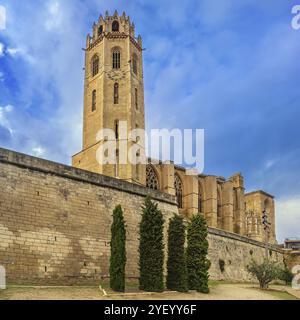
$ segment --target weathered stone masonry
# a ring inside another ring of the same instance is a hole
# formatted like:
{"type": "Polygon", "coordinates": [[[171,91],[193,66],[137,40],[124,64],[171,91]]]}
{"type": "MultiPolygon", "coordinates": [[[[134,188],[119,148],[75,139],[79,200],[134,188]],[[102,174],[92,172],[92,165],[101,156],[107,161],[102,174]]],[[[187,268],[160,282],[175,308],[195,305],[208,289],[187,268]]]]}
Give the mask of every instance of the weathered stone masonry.
{"type": "MultiPolygon", "coordinates": [[[[0,148],[0,264],[6,268],[9,283],[56,285],[81,284],[97,284],[101,278],[109,276],[110,230],[113,208],[118,204],[122,205],[127,226],[127,250],[128,254],[127,277],[138,278],[138,227],[144,197],[149,193],[158,202],[167,222],[178,209],[173,196],[159,192],[151,191],[138,185],[29,156],[6,150],[0,148]]],[[[264,249],[261,243],[240,236],[216,229],[210,229],[210,257],[212,261],[211,276],[215,279],[232,279],[237,280],[246,279],[248,275],[242,265],[251,258],[250,252],[259,259],[263,257],[264,249]],[[219,268],[219,259],[225,260],[225,270],[222,274],[219,268]]],[[[274,245],[271,250],[275,259],[282,261],[283,255],[274,245]]]]}
{"type": "MultiPolygon", "coordinates": [[[[221,280],[248,281],[253,281],[247,271],[246,267],[252,259],[262,262],[265,256],[265,247],[263,243],[232,233],[222,230],[209,228],[209,234],[208,238],[209,242],[209,258],[212,263],[210,270],[210,275],[212,279],[221,280]],[[220,268],[220,260],[222,260],[225,264],[223,273],[220,268]]],[[[284,259],[283,251],[276,245],[268,245],[268,253],[271,260],[276,261],[283,267],[285,258],[284,259]]]]}
{"type": "MultiPolygon", "coordinates": [[[[0,200],[0,265],[6,266],[8,282],[54,284],[92,283],[108,275],[110,246],[110,228],[112,220],[112,212],[116,204],[121,204],[123,208],[127,226],[127,248],[128,254],[127,273],[128,277],[137,277],[138,237],[137,231],[142,205],[148,190],[137,185],[47,161],[0,149],[0,183],[1,187],[0,200]]],[[[151,192],[151,196],[158,202],[166,217],[171,216],[177,209],[174,198],[164,194],[151,192]]]]}

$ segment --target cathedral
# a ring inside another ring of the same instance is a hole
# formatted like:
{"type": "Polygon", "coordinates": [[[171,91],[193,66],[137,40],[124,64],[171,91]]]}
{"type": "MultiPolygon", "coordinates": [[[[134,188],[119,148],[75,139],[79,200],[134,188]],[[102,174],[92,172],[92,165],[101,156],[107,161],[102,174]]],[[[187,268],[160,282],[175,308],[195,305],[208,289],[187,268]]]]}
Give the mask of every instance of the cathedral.
{"type": "Polygon", "coordinates": [[[147,165],[138,162],[134,164],[130,163],[122,164],[118,162],[120,144],[125,143],[128,149],[133,146],[137,146],[136,158],[145,156],[144,139],[122,138],[119,134],[119,124],[123,121],[127,121],[127,130],[145,129],[144,81],[143,74],[143,45],[141,36],[136,37],[134,24],[124,12],[121,17],[116,11],[112,17],[107,13],[94,23],[92,34],[87,35],[85,53],[84,105],[83,120],[83,141],[82,150],[72,158],[72,166],[78,168],[123,180],[175,196],[180,214],[187,218],[199,213],[204,215],[209,227],[220,229],[259,241],[265,241],[266,237],[262,220],[263,210],[267,214],[269,225],[267,236],[270,243],[276,243],[274,197],[266,192],[261,190],[248,193],[245,192],[243,176],[239,173],[233,175],[228,180],[220,176],[203,174],[195,175],[189,175],[184,167],[171,163],[166,163],[148,160],[147,165]],[[97,160],[97,150],[110,137],[97,138],[98,131],[105,128],[115,131],[117,164],[100,164],[97,160]]]}

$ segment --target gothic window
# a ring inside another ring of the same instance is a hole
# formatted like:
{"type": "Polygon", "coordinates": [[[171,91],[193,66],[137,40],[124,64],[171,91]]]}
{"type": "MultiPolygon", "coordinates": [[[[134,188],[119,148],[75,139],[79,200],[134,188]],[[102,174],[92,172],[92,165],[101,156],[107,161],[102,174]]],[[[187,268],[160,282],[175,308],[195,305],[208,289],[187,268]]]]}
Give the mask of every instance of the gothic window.
{"type": "Polygon", "coordinates": [[[114,88],[114,104],[119,104],[119,84],[117,83],[115,83],[114,88]]]}
{"type": "Polygon", "coordinates": [[[92,112],[96,110],[96,90],[93,90],[92,95],[92,112]]]}
{"type": "Polygon", "coordinates": [[[115,177],[118,178],[119,176],[119,161],[120,163],[119,158],[119,151],[117,148],[116,153],[116,160],[114,166],[115,173],[115,177]]]}
{"type": "Polygon", "coordinates": [[[138,75],[137,74],[137,56],[135,53],[132,58],[132,65],[134,74],[138,75]]]}
{"type": "Polygon", "coordinates": [[[135,88],[135,107],[137,111],[138,109],[138,90],[139,89],[135,88]]]}
{"type": "Polygon", "coordinates": [[[178,207],[182,209],[183,207],[183,187],[182,182],[178,174],[175,174],[174,178],[175,186],[175,190],[176,196],[178,207]]]}
{"type": "Polygon", "coordinates": [[[97,75],[99,71],[99,57],[96,55],[94,55],[92,59],[92,75],[93,77],[97,75]]]}
{"type": "Polygon", "coordinates": [[[219,188],[218,187],[217,196],[217,225],[219,229],[222,229],[223,225],[222,214],[222,207],[221,192],[219,188]]]}
{"type": "Polygon", "coordinates": [[[234,211],[239,210],[239,200],[238,193],[237,189],[234,189],[234,199],[233,199],[234,201],[233,205],[234,211]]]}
{"type": "Polygon", "coordinates": [[[101,25],[98,29],[98,36],[100,36],[103,32],[103,26],[101,25]]]}
{"type": "Polygon", "coordinates": [[[117,119],[115,122],[115,137],[117,141],[119,138],[119,122],[117,119]]]}
{"type": "Polygon", "coordinates": [[[119,32],[119,22],[117,21],[113,21],[112,26],[112,31],[115,32],[119,32]]]}
{"type": "Polygon", "coordinates": [[[146,169],[146,187],[150,189],[157,190],[159,189],[159,184],[157,175],[153,167],[149,165],[146,169]]]}
{"type": "Polygon", "coordinates": [[[201,183],[199,181],[198,186],[198,212],[200,213],[204,213],[203,202],[204,200],[203,195],[203,191],[201,183]]]}
{"type": "Polygon", "coordinates": [[[139,180],[140,176],[139,175],[139,164],[136,164],[136,180],[139,180]]]}
{"type": "Polygon", "coordinates": [[[113,62],[112,60],[113,65],[113,69],[120,69],[120,63],[121,65],[120,61],[121,55],[119,50],[114,50],[113,53],[113,62]]]}

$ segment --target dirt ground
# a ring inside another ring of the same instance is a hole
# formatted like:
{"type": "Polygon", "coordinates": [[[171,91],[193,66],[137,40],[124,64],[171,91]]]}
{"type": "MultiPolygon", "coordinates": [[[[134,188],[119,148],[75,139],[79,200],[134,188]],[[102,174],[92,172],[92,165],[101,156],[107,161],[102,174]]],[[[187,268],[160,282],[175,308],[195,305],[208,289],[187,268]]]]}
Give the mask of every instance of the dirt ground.
{"type": "Polygon", "coordinates": [[[84,300],[293,300],[298,298],[285,292],[285,288],[282,286],[271,287],[271,290],[265,291],[259,290],[255,285],[247,284],[214,284],[211,288],[211,292],[207,295],[194,292],[186,293],[187,294],[173,292],[157,293],[150,294],[148,293],[131,293],[119,294],[108,292],[108,296],[104,296],[102,291],[97,287],[17,287],[13,286],[4,291],[0,291],[0,300],[84,300]]]}

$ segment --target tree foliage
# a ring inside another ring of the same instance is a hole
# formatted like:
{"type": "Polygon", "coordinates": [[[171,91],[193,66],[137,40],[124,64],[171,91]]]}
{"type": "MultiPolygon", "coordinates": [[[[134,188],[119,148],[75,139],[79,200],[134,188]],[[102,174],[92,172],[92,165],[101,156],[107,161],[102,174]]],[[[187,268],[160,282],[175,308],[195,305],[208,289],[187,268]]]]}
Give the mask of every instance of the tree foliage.
{"type": "Polygon", "coordinates": [[[113,212],[113,222],[111,228],[111,246],[110,269],[110,285],[111,289],[117,292],[125,292],[125,277],[126,255],[126,234],[125,225],[122,208],[119,204],[113,212]]]}
{"type": "Polygon", "coordinates": [[[255,260],[251,260],[250,264],[247,267],[248,272],[253,276],[259,281],[260,287],[262,289],[267,289],[269,285],[270,282],[279,278],[281,270],[277,263],[272,261],[267,260],[269,259],[263,259],[265,260],[261,263],[257,263],[255,260]]]}
{"type": "Polygon", "coordinates": [[[140,243],[139,247],[140,259],[139,263],[140,273],[140,289],[145,291],[154,292],[162,292],[164,289],[164,277],[163,273],[164,257],[163,229],[164,223],[162,212],[158,209],[158,205],[152,201],[150,197],[147,197],[143,206],[142,219],[140,225],[140,243]]]}
{"type": "Polygon", "coordinates": [[[167,287],[168,289],[180,292],[188,292],[187,269],[185,253],[185,227],[183,222],[183,218],[178,215],[174,215],[174,217],[170,220],[168,232],[168,251],[167,274],[167,287]]]}
{"type": "Polygon", "coordinates": [[[207,258],[209,243],[208,245],[207,237],[208,233],[206,221],[202,215],[198,214],[193,217],[188,227],[188,233],[187,237],[188,241],[187,254],[188,285],[190,290],[196,290],[203,293],[209,293],[209,289],[208,285],[209,275],[208,271],[210,267],[210,262],[207,258]]]}
{"type": "Polygon", "coordinates": [[[290,285],[291,284],[294,277],[294,275],[286,266],[284,269],[280,270],[278,278],[280,279],[278,280],[284,281],[286,285],[290,285]]]}

